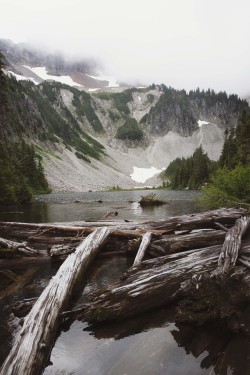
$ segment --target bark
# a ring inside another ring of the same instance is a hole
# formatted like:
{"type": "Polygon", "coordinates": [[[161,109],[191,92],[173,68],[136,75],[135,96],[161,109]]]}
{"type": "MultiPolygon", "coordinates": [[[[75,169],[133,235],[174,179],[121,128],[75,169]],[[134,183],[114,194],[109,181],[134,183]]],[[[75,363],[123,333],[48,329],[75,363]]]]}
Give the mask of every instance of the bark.
{"type": "Polygon", "coordinates": [[[59,322],[59,317],[70,297],[74,286],[92,261],[99,250],[110,234],[110,229],[104,227],[97,230],[85,239],[77,248],[75,253],[70,255],[61,266],[41,295],[24,321],[23,327],[17,335],[11,351],[4,363],[0,372],[1,375],[16,375],[23,374],[28,375],[40,373],[47,357],[59,322]]]}

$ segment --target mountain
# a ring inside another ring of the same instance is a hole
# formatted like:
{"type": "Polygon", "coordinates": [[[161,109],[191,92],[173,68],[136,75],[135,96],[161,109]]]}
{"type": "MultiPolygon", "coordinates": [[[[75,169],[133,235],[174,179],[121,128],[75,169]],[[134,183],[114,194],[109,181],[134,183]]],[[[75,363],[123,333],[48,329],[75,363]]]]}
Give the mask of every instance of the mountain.
{"type": "MultiPolygon", "coordinates": [[[[104,90],[94,93],[88,93],[78,86],[74,87],[52,80],[34,84],[31,80],[18,81],[12,76],[8,81],[8,110],[0,124],[1,138],[7,142],[19,142],[22,138],[26,143],[35,145],[35,151],[42,159],[46,176],[53,191],[81,191],[103,189],[119,186],[123,188],[147,185],[158,185],[162,183],[159,175],[176,157],[187,157],[193,154],[196,148],[202,144],[204,150],[212,160],[217,160],[221,154],[225,130],[236,126],[243,110],[249,110],[247,102],[234,95],[223,93],[216,93],[212,90],[204,91],[196,90],[188,93],[184,90],[179,91],[164,85],[155,85],[145,88],[131,88],[118,92],[104,90]]],[[[28,64],[20,56],[18,63],[28,64]]],[[[10,54],[4,57],[10,61],[10,54]]],[[[65,73],[64,67],[60,72],[65,73]]]]}
{"type": "Polygon", "coordinates": [[[106,89],[118,88],[119,84],[111,77],[104,76],[99,73],[101,68],[96,61],[89,59],[79,59],[77,60],[67,59],[61,54],[56,54],[48,53],[40,49],[35,48],[27,44],[23,43],[16,44],[9,40],[4,39],[0,39],[0,48],[5,58],[5,64],[8,72],[16,77],[17,80],[32,80],[36,85],[46,80],[52,80],[67,84],[74,87],[88,91],[94,91],[100,89],[106,89]]]}

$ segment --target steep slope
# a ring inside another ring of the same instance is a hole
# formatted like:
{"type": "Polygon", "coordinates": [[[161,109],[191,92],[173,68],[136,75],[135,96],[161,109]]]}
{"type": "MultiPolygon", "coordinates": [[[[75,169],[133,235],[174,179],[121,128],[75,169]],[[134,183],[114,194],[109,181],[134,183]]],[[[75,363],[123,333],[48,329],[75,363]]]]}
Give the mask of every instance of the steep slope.
{"type": "Polygon", "coordinates": [[[30,82],[17,82],[14,78],[9,80],[10,102],[10,109],[6,121],[0,124],[1,138],[18,141],[22,139],[36,146],[36,151],[43,159],[44,169],[50,185],[54,191],[79,191],[108,188],[113,186],[128,187],[147,185],[157,185],[161,183],[158,176],[161,170],[165,169],[171,161],[178,157],[186,157],[191,155],[200,144],[212,160],[219,159],[224,139],[224,130],[235,126],[243,110],[248,108],[247,102],[241,100],[235,95],[228,96],[224,93],[216,94],[212,91],[201,92],[197,90],[189,93],[168,88],[163,85],[140,89],[135,88],[116,93],[104,92],[90,94],[67,85],[56,82],[43,82],[37,85],[30,82]],[[146,178],[155,174],[155,177],[146,178]]]}

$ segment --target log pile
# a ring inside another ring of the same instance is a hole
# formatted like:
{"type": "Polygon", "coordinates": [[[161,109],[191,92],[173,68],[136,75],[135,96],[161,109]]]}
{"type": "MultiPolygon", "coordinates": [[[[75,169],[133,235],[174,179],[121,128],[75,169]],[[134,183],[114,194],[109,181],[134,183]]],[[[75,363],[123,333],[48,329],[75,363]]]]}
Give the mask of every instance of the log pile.
{"type": "Polygon", "coordinates": [[[61,256],[67,257],[57,273],[36,302],[25,319],[24,324],[16,339],[12,349],[1,369],[0,374],[39,374],[48,356],[53,340],[62,318],[77,317],[92,322],[125,319],[159,307],[174,303],[176,307],[176,319],[183,321],[191,321],[201,324],[210,319],[225,318],[237,329],[250,333],[249,311],[242,309],[239,313],[239,306],[246,306],[250,301],[250,241],[249,237],[242,241],[243,234],[248,235],[249,222],[244,209],[221,209],[193,215],[186,215],[164,219],[156,222],[132,223],[103,222],[83,223],[79,225],[8,223],[0,221],[0,235],[7,243],[15,240],[17,251],[22,243],[29,249],[37,248],[38,255],[61,256]],[[134,264],[121,279],[119,283],[95,294],[91,302],[71,311],[66,310],[72,290],[93,259],[100,251],[107,256],[120,254],[134,256],[134,264]],[[231,320],[236,314],[238,319],[231,320]]]}

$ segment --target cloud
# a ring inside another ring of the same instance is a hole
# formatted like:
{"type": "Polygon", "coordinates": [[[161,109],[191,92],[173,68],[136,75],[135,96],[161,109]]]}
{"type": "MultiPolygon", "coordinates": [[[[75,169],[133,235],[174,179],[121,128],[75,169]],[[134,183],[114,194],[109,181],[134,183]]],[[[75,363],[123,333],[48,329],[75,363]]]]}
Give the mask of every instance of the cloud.
{"type": "Polygon", "coordinates": [[[192,89],[197,87],[206,88],[210,87],[216,90],[224,90],[244,95],[250,91],[249,78],[250,56],[250,25],[248,18],[250,7],[249,1],[218,0],[156,0],[152,1],[134,0],[52,0],[45,0],[38,2],[27,0],[2,0],[1,10],[4,15],[0,25],[0,37],[7,38],[17,41],[25,41],[52,50],[61,51],[70,57],[81,57],[94,58],[101,61],[106,72],[115,75],[118,79],[132,82],[134,81],[162,83],[178,88],[192,89]]]}

